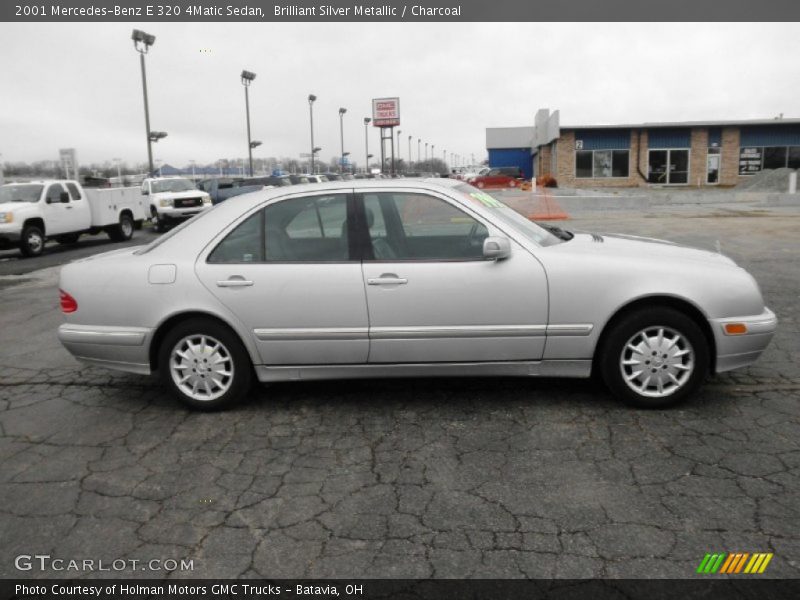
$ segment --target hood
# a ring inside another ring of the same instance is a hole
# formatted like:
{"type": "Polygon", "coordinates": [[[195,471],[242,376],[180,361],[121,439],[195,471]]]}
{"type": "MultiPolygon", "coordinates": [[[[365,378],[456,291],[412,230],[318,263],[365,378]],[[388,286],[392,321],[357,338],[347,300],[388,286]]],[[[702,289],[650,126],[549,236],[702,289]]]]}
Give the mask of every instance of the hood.
{"type": "Polygon", "coordinates": [[[672,262],[679,261],[688,261],[704,263],[715,266],[737,267],[736,263],[728,257],[713,251],[687,246],[664,240],[621,234],[597,234],[582,232],[574,232],[575,237],[571,240],[558,246],[566,248],[570,246],[582,252],[600,256],[609,256],[627,258],[649,259],[672,262]]]}

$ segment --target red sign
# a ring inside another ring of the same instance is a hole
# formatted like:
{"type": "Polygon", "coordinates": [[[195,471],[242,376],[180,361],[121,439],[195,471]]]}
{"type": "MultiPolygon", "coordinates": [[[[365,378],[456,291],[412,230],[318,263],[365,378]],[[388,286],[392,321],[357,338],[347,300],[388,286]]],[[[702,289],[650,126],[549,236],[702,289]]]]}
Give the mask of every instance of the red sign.
{"type": "Polygon", "coordinates": [[[373,125],[377,127],[391,127],[400,125],[400,113],[399,98],[382,98],[378,99],[373,99],[372,103],[373,107],[373,125]]]}

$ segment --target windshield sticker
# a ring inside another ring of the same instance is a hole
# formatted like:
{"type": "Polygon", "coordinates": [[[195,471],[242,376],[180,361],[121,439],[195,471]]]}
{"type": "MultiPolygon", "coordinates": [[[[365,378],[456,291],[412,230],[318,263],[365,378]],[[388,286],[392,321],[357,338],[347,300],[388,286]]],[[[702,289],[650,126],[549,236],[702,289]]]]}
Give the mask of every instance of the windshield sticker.
{"type": "Polygon", "coordinates": [[[499,201],[494,198],[488,194],[484,192],[471,192],[470,196],[485,206],[495,208],[503,207],[504,205],[499,201]]]}

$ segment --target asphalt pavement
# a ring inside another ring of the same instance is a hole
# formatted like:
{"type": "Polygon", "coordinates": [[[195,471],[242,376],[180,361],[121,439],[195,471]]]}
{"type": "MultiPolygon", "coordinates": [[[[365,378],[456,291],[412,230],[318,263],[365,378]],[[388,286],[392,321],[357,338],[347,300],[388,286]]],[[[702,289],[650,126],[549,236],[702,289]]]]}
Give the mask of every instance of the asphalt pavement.
{"type": "MultiPolygon", "coordinates": [[[[194,570],[171,572],[172,577],[608,577],[691,578],[707,552],[773,552],[766,577],[800,577],[800,310],[797,283],[800,279],[800,210],[751,212],[701,208],[679,213],[594,213],[558,223],[561,227],[655,236],[713,249],[717,244],[755,276],[780,322],[774,342],[755,366],[713,378],[691,402],[670,411],[637,411],[619,404],[596,382],[547,379],[423,379],[275,384],[255,389],[247,402],[222,414],[198,414],[180,407],[153,379],[80,366],[58,344],[57,265],[80,255],[117,247],[99,243],[50,253],[42,259],[0,261],[2,273],[23,273],[0,290],[0,577],[57,577],[64,573],[15,570],[14,559],[21,554],[48,554],[60,558],[128,559],[191,558],[194,570]]],[[[102,576],[164,576],[132,567],[102,576]]],[[[151,234],[137,232],[134,244],[151,234]]]]}

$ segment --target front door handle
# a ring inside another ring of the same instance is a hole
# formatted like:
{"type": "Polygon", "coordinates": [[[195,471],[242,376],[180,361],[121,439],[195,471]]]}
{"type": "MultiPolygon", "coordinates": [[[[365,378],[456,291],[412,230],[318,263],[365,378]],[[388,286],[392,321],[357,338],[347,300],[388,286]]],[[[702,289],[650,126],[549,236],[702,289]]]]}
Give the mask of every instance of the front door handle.
{"type": "Polygon", "coordinates": [[[403,285],[408,283],[408,279],[404,278],[400,278],[394,274],[386,273],[377,278],[368,278],[367,281],[368,285],[403,285]]]}
{"type": "Polygon", "coordinates": [[[247,287],[252,286],[254,282],[250,280],[246,280],[241,277],[231,277],[230,279],[217,281],[216,284],[219,287],[225,288],[234,287],[247,287]]]}

